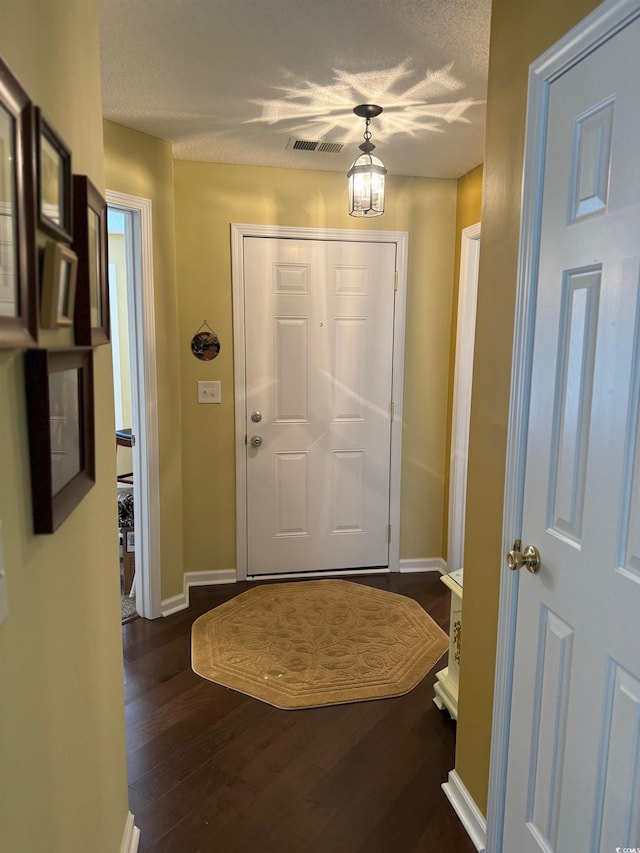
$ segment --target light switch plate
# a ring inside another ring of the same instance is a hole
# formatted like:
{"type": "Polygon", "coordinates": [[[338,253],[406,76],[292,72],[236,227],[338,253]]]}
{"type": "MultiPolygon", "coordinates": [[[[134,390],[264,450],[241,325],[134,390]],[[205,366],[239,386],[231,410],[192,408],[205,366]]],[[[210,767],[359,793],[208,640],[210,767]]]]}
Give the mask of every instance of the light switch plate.
{"type": "Polygon", "coordinates": [[[206,404],[211,403],[221,403],[221,381],[204,381],[198,380],[198,402],[206,404]]]}

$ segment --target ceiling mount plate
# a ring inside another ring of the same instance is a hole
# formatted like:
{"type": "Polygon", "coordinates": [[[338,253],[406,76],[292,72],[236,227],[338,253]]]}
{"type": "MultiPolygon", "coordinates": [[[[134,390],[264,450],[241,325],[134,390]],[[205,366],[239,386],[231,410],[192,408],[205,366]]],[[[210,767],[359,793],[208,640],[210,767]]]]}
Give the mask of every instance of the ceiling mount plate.
{"type": "Polygon", "coordinates": [[[378,116],[383,110],[383,108],[377,105],[369,104],[363,104],[355,107],[353,111],[356,115],[362,118],[372,118],[378,116]]]}

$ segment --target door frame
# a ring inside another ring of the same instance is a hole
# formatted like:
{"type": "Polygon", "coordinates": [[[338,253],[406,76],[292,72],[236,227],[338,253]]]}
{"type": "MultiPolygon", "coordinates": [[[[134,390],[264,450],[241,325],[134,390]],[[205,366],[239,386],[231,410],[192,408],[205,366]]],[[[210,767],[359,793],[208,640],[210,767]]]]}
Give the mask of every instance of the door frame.
{"type": "MultiPolygon", "coordinates": [[[[503,521],[502,554],[506,554],[515,540],[521,538],[529,396],[530,392],[542,198],[542,187],[549,87],[555,80],[640,15],[640,0],[607,0],[532,64],[529,73],[521,222],[508,433],[503,521]]],[[[519,573],[510,571],[502,559],[499,608],[487,822],[487,853],[502,853],[505,814],[506,784],[509,741],[519,579],[519,573]]]]}
{"type": "Polygon", "coordinates": [[[466,509],[466,492],[474,345],[481,229],[481,222],[463,228],[462,232],[456,338],[449,485],[449,511],[447,561],[449,572],[463,567],[463,549],[466,509]]]}
{"type": "MultiPolygon", "coordinates": [[[[391,526],[389,549],[389,568],[382,571],[399,571],[400,498],[403,404],[403,390],[408,240],[408,232],[310,228],[231,223],[234,352],[236,491],[236,575],[238,580],[246,580],[248,566],[247,543],[248,524],[247,509],[246,428],[246,377],[244,303],[245,303],[243,246],[245,237],[251,237],[352,242],[390,243],[396,246],[397,289],[395,297],[394,330],[392,376],[393,415],[391,425],[389,518],[391,526]]],[[[350,570],[341,570],[338,574],[347,575],[350,570]]],[[[312,577],[317,573],[305,573],[305,577],[312,577]]],[[[322,572],[322,577],[333,573],[322,572]]]]}
{"type": "Polygon", "coordinates": [[[131,372],[132,424],[135,440],[132,450],[134,471],[135,543],[136,570],[135,579],[137,612],[145,618],[154,619],[161,616],[161,568],[158,435],[155,324],[153,262],[152,200],[109,190],[104,195],[108,206],[135,214],[140,226],[140,246],[134,245],[134,276],[128,276],[127,292],[129,323],[130,359],[134,368],[131,372]],[[134,279],[139,281],[140,287],[134,287],[134,279]]]}

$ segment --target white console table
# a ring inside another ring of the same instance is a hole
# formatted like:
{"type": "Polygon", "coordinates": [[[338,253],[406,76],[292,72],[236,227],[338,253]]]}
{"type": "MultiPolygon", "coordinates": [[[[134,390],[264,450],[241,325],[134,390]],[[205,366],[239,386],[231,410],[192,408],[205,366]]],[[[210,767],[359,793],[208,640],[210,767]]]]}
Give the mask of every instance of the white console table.
{"type": "Polygon", "coordinates": [[[452,718],[457,721],[458,711],[458,694],[460,651],[462,620],[463,569],[461,568],[443,576],[439,579],[451,590],[450,620],[448,666],[436,674],[437,681],[434,686],[434,702],[440,710],[446,708],[452,718]]]}

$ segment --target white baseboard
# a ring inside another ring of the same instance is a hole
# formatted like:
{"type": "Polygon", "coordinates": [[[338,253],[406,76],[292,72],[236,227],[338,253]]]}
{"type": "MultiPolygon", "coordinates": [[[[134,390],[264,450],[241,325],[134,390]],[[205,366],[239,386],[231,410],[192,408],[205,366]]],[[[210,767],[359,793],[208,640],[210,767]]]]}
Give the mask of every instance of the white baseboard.
{"type": "Polygon", "coordinates": [[[219,571],[188,572],[184,574],[184,586],[183,593],[163,600],[161,603],[161,610],[162,616],[167,616],[187,608],[189,605],[189,589],[193,586],[199,586],[232,583],[236,582],[236,569],[228,569],[219,571]]]}
{"type": "Polygon", "coordinates": [[[140,839],[140,832],[139,828],[135,826],[135,819],[133,814],[129,811],[127,818],[120,850],[120,853],[137,853],[140,839]]]}
{"type": "Polygon", "coordinates": [[[445,560],[440,557],[436,558],[404,559],[399,560],[399,573],[427,572],[437,571],[441,574],[447,573],[447,564],[445,560]]]}
{"type": "MultiPolygon", "coordinates": [[[[235,583],[237,579],[236,569],[217,571],[189,572],[184,574],[184,588],[182,593],[161,601],[161,616],[167,616],[185,609],[189,606],[189,588],[195,586],[235,583]]],[[[280,580],[306,578],[331,577],[346,577],[353,575],[389,573],[389,568],[378,569],[338,570],[332,572],[310,572],[300,573],[252,576],[247,580],[280,580]]],[[[427,558],[423,559],[407,559],[399,561],[399,572],[403,573],[436,571],[442,574],[447,572],[447,563],[441,558],[427,558]]]]}
{"type": "Polygon", "coordinates": [[[470,838],[479,853],[485,853],[486,847],[486,820],[470,795],[456,771],[452,770],[448,776],[448,781],[441,786],[470,838]]]}

